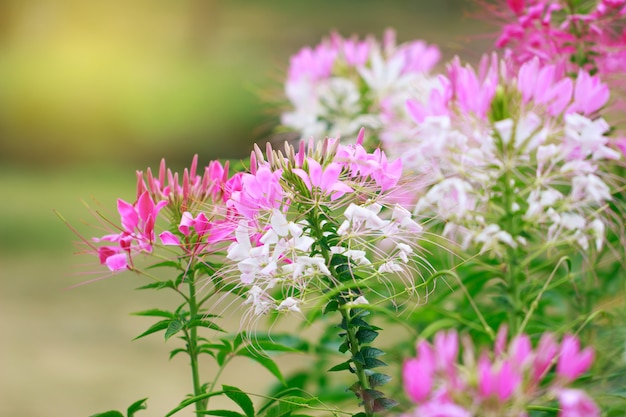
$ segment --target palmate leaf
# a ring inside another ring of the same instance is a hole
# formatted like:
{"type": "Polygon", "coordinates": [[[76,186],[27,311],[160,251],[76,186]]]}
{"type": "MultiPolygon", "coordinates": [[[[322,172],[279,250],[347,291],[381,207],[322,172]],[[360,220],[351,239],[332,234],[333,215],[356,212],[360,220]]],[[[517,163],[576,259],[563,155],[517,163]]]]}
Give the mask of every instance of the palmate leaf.
{"type": "Polygon", "coordinates": [[[255,417],[255,413],[253,404],[249,396],[240,389],[234,386],[222,385],[223,392],[240,407],[247,417],[255,417]]]}
{"type": "Polygon", "coordinates": [[[198,327],[203,327],[225,333],[225,330],[223,329],[213,322],[205,319],[206,318],[202,318],[200,319],[196,319],[192,320],[187,324],[187,328],[198,327]]]}

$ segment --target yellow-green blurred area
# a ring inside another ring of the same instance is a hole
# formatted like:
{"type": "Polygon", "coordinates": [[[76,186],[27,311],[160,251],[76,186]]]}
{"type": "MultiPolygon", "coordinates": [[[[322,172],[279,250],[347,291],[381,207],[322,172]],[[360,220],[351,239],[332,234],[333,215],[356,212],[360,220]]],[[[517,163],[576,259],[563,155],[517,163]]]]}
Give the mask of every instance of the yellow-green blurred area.
{"type": "MultiPolygon", "coordinates": [[[[254,142],[269,139],[279,117],[267,101],[278,100],[289,57],[304,45],[314,45],[335,29],[345,36],[373,34],[380,37],[386,28],[395,28],[399,42],[420,38],[439,45],[447,58],[457,53],[474,62],[489,41],[477,36],[494,29],[468,16],[467,1],[457,0],[228,0],[0,0],[0,415],[22,417],[85,416],[112,408],[123,409],[138,398],[149,397],[149,409],[138,416],[162,416],[191,390],[184,359],[166,360],[175,340],[166,345],[159,336],[131,343],[131,339],[145,329],[151,321],[127,315],[170,299],[131,290],[143,282],[126,273],[72,289],[66,288],[95,277],[76,275],[80,271],[100,271],[95,276],[107,275],[95,258],[74,257],[73,241],[78,240],[53,212],[55,208],[87,238],[104,233],[82,223],[96,224],[94,216],[81,202],[103,211],[116,221],[115,202],[118,197],[131,201],[135,198],[135,170],[157,165],[162,156],[178,171],[198,152],[202,164],[216,158],[246,158],[254,142]]],[[[267,380],[267,373],[242,361],[233,368],[246,371],[243,388],[255,389],[249,372],[267,380]]],[[[228,373],[223,382],[242,386],[240,373],[228,373]]]]}

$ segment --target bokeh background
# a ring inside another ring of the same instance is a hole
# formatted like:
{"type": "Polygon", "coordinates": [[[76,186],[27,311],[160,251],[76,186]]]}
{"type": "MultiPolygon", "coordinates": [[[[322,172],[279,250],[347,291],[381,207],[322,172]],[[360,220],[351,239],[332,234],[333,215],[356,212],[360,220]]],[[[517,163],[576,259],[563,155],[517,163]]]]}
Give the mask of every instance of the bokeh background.
{"type": "MultiPolygon", "coordinates": [[[[198,152],[202,164],[216,158],[246,158],[255,142],[270,139],[279,117],[270,102],[278,99],[289,57],[304,45],[315,45],[333,29],[346,36],[373,34],[380,37],[386,28],[395,28],[399,42],[420,38],[439,45],[446,59],[458,54],[472,62],[491,44],[485,33],[495,30],[474,17],[468,0],[268,0],[264,1],[242,0],[0,0],[0,415],[21,417],[86,416],[109,409],[123,409],[139,398],[150,397],[148,409],[141,416],[162,416],[191,390],[183,357],[167,362],[169,346],[158,336],[130,343],[152,321],[128,315],[170,300],[166,296],[133,291],[139,283],[134,275],[123,274],[85,285],[75,285],[106,274],[93,260],[73,255],[75,236],[54,213],[55,209],[86,236],[102,234],[84,223],[94,223],[91,210],[97,208],[115,217],[115,199],[134,200],[135,170],[156,167],[163,156],[171,167],[181,169],[198,152]],[[84,271],[100,271],[95,275],[84,275],[84,271]]],[[[254,379],[267,377],[265,371],[243,360],[235,363],[222,382],[254,389],[254,379]]]]}

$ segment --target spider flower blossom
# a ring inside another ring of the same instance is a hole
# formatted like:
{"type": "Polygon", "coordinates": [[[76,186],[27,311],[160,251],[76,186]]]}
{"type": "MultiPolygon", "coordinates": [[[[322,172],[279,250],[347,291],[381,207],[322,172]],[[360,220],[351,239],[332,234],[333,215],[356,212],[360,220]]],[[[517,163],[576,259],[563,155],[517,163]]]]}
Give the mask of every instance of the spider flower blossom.
{"type": "MultiPolygon", "coordinates": [[[[383,206],[386,196],[397,184],[402,169],[399,162],[387,160],[384,152],[367,153],[360,143],[346,146],[328,138],[323,144],[316,146],[311,140],[308,147],[303,143],[297,151],[286,144],[285,156],[269,147],[265,156],[256,148],[251,157],[251,171],[243,176],[241,189],[231,195],[231,204],[238,209],[240,214],[234,242],[229,246],[227,256],[236,272],[240,286],[247,289],[247,303],[251,308],[251,314],[258,315],[274,310],[298,312],[309,297],[321,295],[322,291],[340,284],[334,272],[339,258],[352,272],[353,276],[367,276],[379,280],[390,274],[403,277],[405,286],[414,286],[412,275],[415,265],[417,234],[422,230],[408,210],[396,204],[386,211],[383,206]]],[[[355,294],[355,302],[368,302],[369,294],[355,294]]],[[[363,291],[367,284],[358,287],[363,291]]]]}
{"type": "Polygon", "coordinates": [[[395,156],[401,157],[406,171],[422,175],[430,185],[416,191],[419,196],[414,209],[416,214],[436,216],[447,223],[444,233],[458,238],[465,247],[475,243],[484,251],[500,254],[507,247],[526,246],[529,233],[555,244],[573,244],[586,251],[592,241],[597,249],[601,249],[606,218],[601,209],[611,197],[607,164],[622,157],[608,136],[609,126],[603,119],[595,116],[608,100],[608,88],[596,77],[582,72],[574,82],[555,64],[542,65],[536,60],[523,64],[519,71],[512,70],[509,61],[499,59],[494,55],[483,59],[478,72],[456,60],[448,67],[448,77],[457,81],[444,82],[450,92],[442,94],[448,101],[434,103],[435,111],[430,111],[428,103],[420,106],[411,129],[402,133],[403,141],[383,142],[386,151],[395,156]],[[523,227],[503,228],[502,213],[518,217],[523,227]]]}
{"type": "Polygon", "coordinates": [[[112,271],[120,271],[130,267],[132,260],[131,255],[135,252],[152,252],[155,235],[154,229],[157,216],[161,210],[167,203],[167,200],[155,204],[148,192],[143,192],[133,205],[119,198],[117,205],[121,220],[121,232],[94,239],[95,242],[110,242],[118,245],[111,245],[101,246],[96,249],[101,263],[105,265],[112,271]]]}
{"type": "Polygon", "coordinates": [[[169,216],[160,216],[163,222],[170,222],[158,236],[161,245],[181,247],[187,255],[211,252],[222,242],[232,240],[232,234],[236,227],[236,222],[231,221],[236,211],[225,204],[240,187],[241,181],[240,173],[228,178],[228,164],[223,165],[217,161],[213,161],[206,167],[202,176],[197,175],[197,154],[193,159],[189,170],[185,169],[179,182],[179,175],[166,168],[165,161],[161,161],[158,177],[154,177],[149,168],[145,176],[141,171],[137,171],[137,201],[132,204],[120,199],[117,204],[122,226],[117,227],[118,231],[93,240],[97,243],[111,242],[102,246],[94,246],[101,263],[114,272],[133,268],[133,255],[139,253],[152,253],[157,239],[155,230],[157,220],[163,208],[169,212],[169,216]]]}
{"type": "Polygon", "coordinates": [[[416,409],[404,416],[427,417],[435,416],[456,417],[489,416],[508,417],[528,416],[526,407],[540,405],[552,399],[559,401],[561,417],[600,416],[599,408],[584,391],[568,387],[568,385],[588,370],[594,356],[589,347],[579,352],[578,338],[567,334],[559,346],[553,334],[545,333],[534,350],[528,335],[521,334],[513,338],[507,346],[506,341],[506,328],[502,327],[499,333],[492,353],[484,351],[477,355],[475,348],[469,339],[462,340],[464,354],[460,355],[459,337],[454,330],[437,332],[433,345],[425,341],[417,342],[417,357],[406,360],[403,366],[403,385],[407,395],[416,405],[416,409]],[[554,379],[547,376],[553,369],[554,362],[558,360],[554,379]]]}
{"type": "Polygon", "coordinates": [[[575,73],[580,69],[597,72],[603,76],[623,72],[626,68],[626,42],[625,31],[626,2],[619,0],[598,0],[591,2],[574,2],[562,0],[508,0],[508,8],[481,0],[482,9],[502,24],[502,30],[496,42],[497,47],[507,49],[507,53],[516,64],[520,65],[533,59],[540,59],[542,63],[558,63],[568,67],[568,71],[575,73]]]}
{"type": "Polygon", "coordinates": [[[394,32],[388,30],[382,43],[369,36],[365,40],[343,38],[335,33],[314,48],[305,47],[291,58],[285,88],[291,109],[282,114],[281,121],[284,126],[298,132],[302,138],[331,136],[354,142],[360,128],[365,127],[374,132],[381,127],[386,118],[405,113],[404,104],[408,95],[426,96],[438,81],[427,75],[439,61],[440,53],[437,48],[422,41],[415,41],[396,45],[394,32]]]}

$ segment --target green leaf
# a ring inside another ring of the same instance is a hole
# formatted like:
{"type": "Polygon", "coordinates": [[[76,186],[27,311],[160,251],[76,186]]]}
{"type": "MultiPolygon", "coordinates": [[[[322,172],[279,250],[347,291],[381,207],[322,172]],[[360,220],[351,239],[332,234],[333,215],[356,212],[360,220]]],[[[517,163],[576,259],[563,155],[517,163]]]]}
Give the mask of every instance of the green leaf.
{"type": "Polygon", "coordinates": [[[339,304],[337,300],[333,299],[334,300],[330,300],[325,306],[323,310],[323,313],[324,315],[338,310],[339,306],[339,304]]]}
{"type": "Polygon", "coordinates": [[[132,315],[141,316],[145,316],[162,317],[166,318],[175,319],[176,315],[173,313],[168,311],[157,309],[152,309],[148,310],[131,313],[132,315]]]}
{"type": "Polygon", "coordinates": [[[206,411],[202,411],[196,412],[196,414],[203,415],[210,415],[222,417],[246,417],[244,414],[237,412],[229,410],[208,410],[206,411]]]}
{"type": "Polygon", "coordinates": [[[167,340],[173,336],[184,328],[184,323],[178,320],[174,320],[169,322],[169,324],[165,333],[165,340],[167,340]]]}
{"type": "Polygon", "coordinates": [[[247,417],[255,417],[255,413],[253,404],[251,400],[248,395],[238,388],[233,386],[223,385],[222,384],[222,388],[225,394],[239,406],[244,412],[247,417]]]}
{"type": "Polygon", "coordinates": [[[390,376],[380,373],[374,373],[368,377],[369,379],[370,384],[373,388],[384,385],[389,382],[392,378],[390,376]]]}
{"type": "Polygon", "coordinates": [[[175,285],[174,285],[173,281],[161,281],[152,283],[139,287],[135,288],[138,290],[154,289],[159,290],[167,288],[170,288],[175,289],[175,285]]]}
{"type": "Polygon", "coordinates": [[[191,321],[187,324],[188,329],[189,328],[194,327],[203,327],[207,328],[221,332],[226,332],[223,329],[214,323],[208,320],[204,319],[195,319],[191,321]]]}
{"type": "Polygon", "coordinates": [[[364,412],[360,412],[358,413],[353,415],[352,417],[367,417],[367,414],[364,412]]]}
{"type": "Polygon", "coordinates": [[[350,347],[349,342],[345,341],[339,346],[338,350],[340,353],[344,353],[348,351],[350,347]]]}
{"type": "Polygon", "coordinates": [[[136,340],[144,337],[151,334],[155,333],[159,331],[166,330],[169,326],[171,321],[173,320],[163,320],[156,323],[150,327],[144,332],[132,340],[136,340]]]}
{"type": "Polygon", "coordinates": [[[367,346],[362,348],[361,348],[359,352],[364,358],[374,358],[380,356],[385,355],[385,352],[379,349],[372,347],[367,346]]]}
{"type": "Polygon", "coordinates": [[[182,270],[184,270],[180,264],[180,263],[173,261],[165,261],[158,263],[148,266],[147,269],[152,269],[160,267],[172,267],[178,270],[184,271],[182,270]]]}
{"type": "Polygon", "coordinates": [[[387,366],[387,364],[379,359],[375,358],[367,357],[369,358],[363,358],[365,359],[364,368],[367,369],[372,369],[378,367],[387,366]]]}
{"type": "Polygon", "coordinates": [[[130,405],[127,410],[127,417],[134,417],[134,414],[138,411],[147,409],[147,403],[146,405],[147,398],[146,398],[139,400],[130,405]]]}
{"type": "Polygon", "coordinates": [[[95,414],[89,417],[124,417],[122,413],[118,411],[107,411],[107,412],[95,414]]]}
{"type": "Polygon", "coordinates": [[[378,332],[371,330],[363,328],[362,328],[357,331],[356,336],[360,344],[363,344],[370,343],[375,340],[378,335],[378,332]]]}
{"type": "Polygon", "coordinates": [[[249,350],[245,348],[238,351],[236,355],[248,357],[258,363],[265,368],[271,373],[284,385],[286,385],[285,380],[279,368],[273,360],[268,357],[261,354],[257,352],[249,350]]]}
{"type": "Polygon", "coordinates": [[[175,356],[180,353],[184,353],[188,352],[186,350],[182,348],[178,348],[171,351],[169,357],[170,360],[175,356]]]}
{"type": "Polygon", "coordinates": [[[279,400],[279,404],[267,410],[265,417],[283,417],[290,414],[293,411],[302,408],[310,403],[314,400],[311,398],[306,398],[295,396],[289,396],[291,397],[286,397],[279,400]]]}
{"type": "Polygon", "coordinates": [[[374,400],[373,409],[374,412],[378,412],[387,410],[399,404],[397,401],[387,398],[378,398],[374,400]]]}
{"type": "Polygon", "coordinates": [[[352,371],[352,368],[350,364],[351,362],[351,360],[347,360],[349,361],[343,362],[329,369],[328,372],[335,372],[339,371],[348,370],[352,371]]]}

